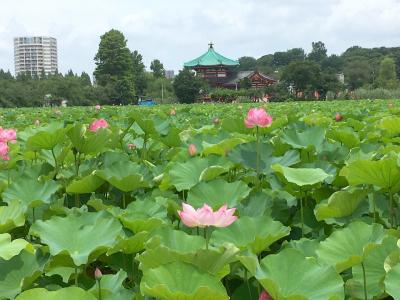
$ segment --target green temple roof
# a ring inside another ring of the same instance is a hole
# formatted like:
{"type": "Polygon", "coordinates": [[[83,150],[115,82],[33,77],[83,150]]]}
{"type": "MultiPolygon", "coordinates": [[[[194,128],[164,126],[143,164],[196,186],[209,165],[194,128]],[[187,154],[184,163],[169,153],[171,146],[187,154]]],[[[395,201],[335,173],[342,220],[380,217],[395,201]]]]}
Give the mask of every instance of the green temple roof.
{"type": "Polygon", "coordinates": [[[185,63],[184,64],[185,67],[206,66],[210,66],[223,65],[232,66],[239,65],[239,63],[237,60],[233,60],[225,57],[215,51],[212,42],[211,44],[210,42],[208,51],[199,57],[195,59],[185,63]]]}

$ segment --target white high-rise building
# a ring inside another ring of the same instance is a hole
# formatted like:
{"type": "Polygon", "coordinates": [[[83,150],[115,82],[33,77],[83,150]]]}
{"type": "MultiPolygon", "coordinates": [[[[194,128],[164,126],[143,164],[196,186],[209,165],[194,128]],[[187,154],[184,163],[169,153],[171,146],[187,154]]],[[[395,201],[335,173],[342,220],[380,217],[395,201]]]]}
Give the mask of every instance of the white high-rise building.
{"type": "Polygon", "coordinates": [[[18,37],[14,38],[14,49],[15,71],[16,75],[21,74],[29,74],[32,76],[39,76],[44,72],[46,75],[51,74],[55,74],[58,69],[57,46],[57,41],[55,38],[42,36],[40,37],[18,37]]]}

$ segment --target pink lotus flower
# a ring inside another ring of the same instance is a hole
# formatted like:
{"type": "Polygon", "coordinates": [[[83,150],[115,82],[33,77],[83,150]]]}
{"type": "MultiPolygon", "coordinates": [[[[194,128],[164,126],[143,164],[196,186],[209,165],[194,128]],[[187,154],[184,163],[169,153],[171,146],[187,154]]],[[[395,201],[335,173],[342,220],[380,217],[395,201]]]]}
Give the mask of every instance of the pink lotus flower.
{"type": "Polygon", "coordinates": [[[130,143],[127,145],[129,150],[134,150],[136,147],[134,144],[130,143]]]}
{"type": "Polygon", "coordinates": [[[267,114],[267,112],[262,108],[253,108],[248,111],[248,112],[247,116],[245,120],[245,126],[248,128],[252,128],[256,126],[261,127],[266,127],[271,125],[273,120],[271,116],[267,114]]]}
{"type": "Polygon", "coordinates": [[[336,113],[335,119],[337,123],[338,122],[342,121],[343,118],[341,114],[340,113],[336,113]]]}
{"type": "Polygon", "coordinates": [[[6,142],[0,142],[0,158],[3,160],[8,160],[11,158],[8,156],[9,148],[9,147],[6,142]]]}
{"type": "Polygon", "coordinates": [[[101,108],[101,107],[98,103],[95,107],[96,110],[100,110],[101,108]]]}
{"type": "Polygon", "coordinates": [[[190,156],[195,156],[197,154],[197,150],[196,145],[192,144],[191,143],[188,147],[188,152],[190,156]]]}
{"type": "Polygon", "coordinates": [[[90,131],[95,132],[99,129],[102,128],[107,128],[109,126],[106,120],[102,119],[98,119],[98,120],[93,121],[89,128],[90,131]]]}
{"type": "Polygon", "coordinates": [[[264,290],[263,290],[260,295],[259,298],[259,300],[273,300],[271,296],[264,290]]]}
{"type": "Polygon", "coordinates": [[[0,126],[0,142],[6,143],[8,142],[15,143],[16,141],[16,130],[12,129],[2,129],[0,126]]]}
{"type": "Polygon", "coordinates": [[[237,217],[233,215],[237,208],[228,209],[227,205],[223,205],[218,211],[214,212],[211,207],[206,204],[203,205],[203,207],[196,210],[190,204],[182,203],[183,210],[178,212],[181,219],[184,224],[189,227],[205,227],[209,226],[222,227],[226,227],[230,225],[237,220],[237,217]]]}
{"type": "Polygon", "coordinates": [[[100,269],[98,268],[96,268],[94,274],[96,280],[100,280],[102,277],[102,273],[100,269]]]}

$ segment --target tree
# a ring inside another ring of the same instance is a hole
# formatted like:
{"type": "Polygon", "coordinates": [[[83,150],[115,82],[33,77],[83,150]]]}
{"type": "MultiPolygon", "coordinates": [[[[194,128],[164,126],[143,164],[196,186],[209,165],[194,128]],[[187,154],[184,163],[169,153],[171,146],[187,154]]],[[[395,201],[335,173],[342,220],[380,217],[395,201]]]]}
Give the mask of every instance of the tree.
{"type": "Polygon", "coordinates": [[[372,71],[371,66],[366,60],[355,60],[357,61],[352,61],[346,64],[344,71],[345,80],[349,88],[352,90],[356,89],[365,85],[369,83],[371,78],[372,71]]]}
{"type": "Polygon", "coordinates": [[[145,66],[142,60],[143,58],[141,54],[136,50],[132,53],[132,67],[135,85],[135,90],[138,96],[139,96],[143,95],[145,90],[147,86],[147,82],[146,75],[145,66]]]}
{"type": "Polygon", "coordinates": [[[257,61],[255,58],[247,56],[246,56],[239,58],[239,69],[240,71],[249,70],[256,70],[257,68],[257,61]]]}
{"type": "Polygon", "coordinates": [[[153,73],[153,76],[156,78],[160,78],[165,77],[165,70],[163,64],[158,59],[154,59],[151,63],[150,68],[153,73]]]}
{"type": "Polygon", "coordinates": [[[319,83],[321,70],[318,64],[312,61],[296,61],[289,64],[284,70],[281,78],[283,82],[285,82],[287,87],[293,87],[296,93],[301,91],[312,90],[317,88],[319,83]]]}
{"type": "Polygon", "coordinates": [[[394,88],[398,87],[398,81],[396,75],[396,65],[394,59],[390,57],[386,57],[380,62],[379,74],[377,79],[377,83],[379,87],[390,89],[394,89],[394,88]]]}
{"type": "Polygon", "coordinates": [[[127,104],[135,99],[134,81],[132,69],[132,58],[131,53],[126,44],[126,40],[123,34],[119,30],[112,29],[101,36],[101,39],[98,51],[95,57],[96,67],[94,74],[96,79],[97,84],[106,88],[111,99],[111,103],[118,103],[127,104]]]}
{"type": "Polygon", "coordinates": [[[87,86],[91,86],[91,80],[89,74],[85,72],[82,72],[80,77],[83,85],[87,86]]]}
{"type": "Polygon", "coordinates": [[[316,42],[312,42],[312,50],[310,54],[309,52],[308,59],[318,63],[320,63],[325,59],[327,58],[327,50],[324,43],[320,41],[316,42]]]}
{"type": "Polygon", "coordinates": [[[239,84],[240,88],[249,89],[252,87],[252,83],[250,79],[247,77],[244,78],[239,81],[239,84]]]}
{"type": "Polygon", "coordinates": [[[281,67],[289,65],[291,62],[298,61],[303,61],[305,58],[305,53],[303,49],[301,48],[295,48],[288,50],[285,52],[275,52],[273,56],[273,59],[272,64],[277,67],[281,67]]]}
{"type": "Polygon", "coordinates": [[[194,103],[199,95],[200,89],[202,85],[201,81],[199,80],[191,70],[186,68],[180,72],[175,78],[173,84],[174,91],[180,103],[194,103]]]}

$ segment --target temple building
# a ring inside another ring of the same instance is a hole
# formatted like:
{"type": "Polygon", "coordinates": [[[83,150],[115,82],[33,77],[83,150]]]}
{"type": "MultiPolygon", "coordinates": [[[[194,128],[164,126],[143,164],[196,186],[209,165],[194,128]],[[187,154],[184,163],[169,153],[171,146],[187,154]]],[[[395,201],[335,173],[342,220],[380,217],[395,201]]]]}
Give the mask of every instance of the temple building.
{"type": "Polygon", "coordinates": [[[208,51],[202,55],[188,62],[184,63],[184,67],[192,69],[196,72],[196,76],[204,78],[208,82],[211,87],[221,88],[240,89],[240,84],[244,79],[248,78],[253,88],[263,88],[277,82],[278,81],[258,71],[238,71],[239,62],[236,60],[230,59],[220,54],[215,51],[212,43],[210,43],[208,51]]]}

